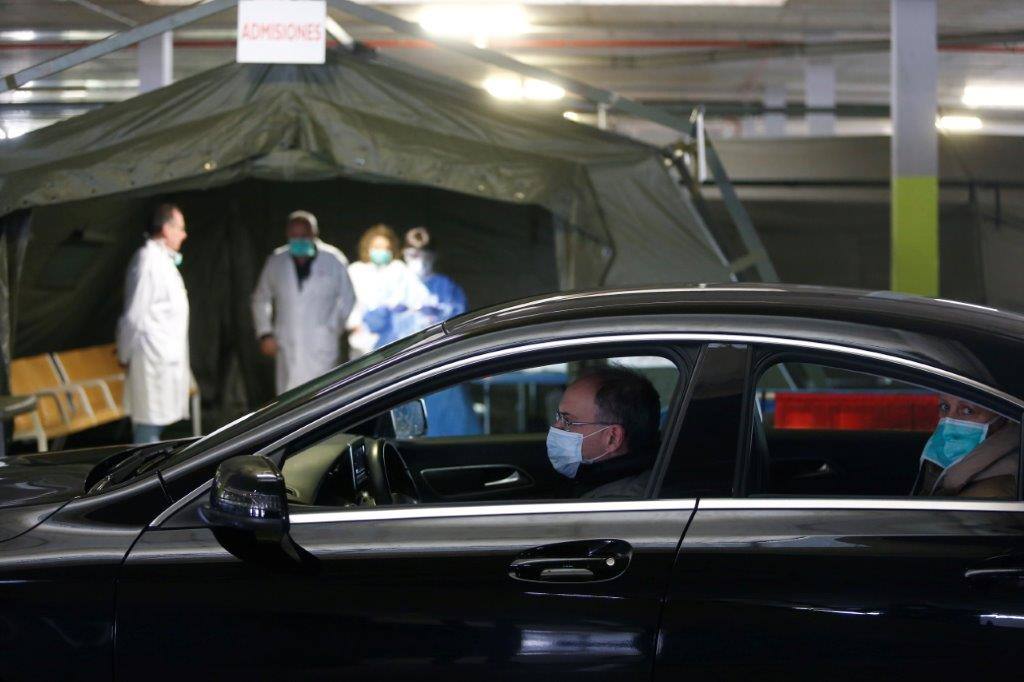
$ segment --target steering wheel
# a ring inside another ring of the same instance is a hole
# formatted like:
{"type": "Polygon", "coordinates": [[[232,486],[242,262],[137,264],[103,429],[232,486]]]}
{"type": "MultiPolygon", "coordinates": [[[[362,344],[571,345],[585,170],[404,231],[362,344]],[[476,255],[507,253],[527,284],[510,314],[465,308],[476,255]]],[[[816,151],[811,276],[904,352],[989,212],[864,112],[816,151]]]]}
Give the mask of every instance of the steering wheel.
{"type": "Polygon", "coordinates": [[[366,438],[366,461],[370,492],[376,505],[418,504],[420,500],[414,481],[395,445],[385,439],[374,439],[366,438]],[[390,481],[389,474],[393,477],[397,475],[403,480],[390,481]]]}

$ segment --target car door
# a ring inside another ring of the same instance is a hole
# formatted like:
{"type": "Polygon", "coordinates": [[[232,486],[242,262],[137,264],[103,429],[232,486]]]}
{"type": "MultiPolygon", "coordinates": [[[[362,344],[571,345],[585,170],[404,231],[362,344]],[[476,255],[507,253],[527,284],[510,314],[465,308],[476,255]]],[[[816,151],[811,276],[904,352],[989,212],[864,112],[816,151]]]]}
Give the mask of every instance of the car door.
{"type": "MultiPolygon", "coordinates": [[[[1017,432],[1017,456],[1019,461],[1020,404],[997,392],[892,358],[891,362],[836,352],[817,356],[792,347],[782,359],[773,345],[752,360],[746,403],[734,421],[742,432],[737,484],[731,494],[703,497],[684,538],[671,580],[659,648],[656,679],[676,679],[683,674],[700,679],[801,678],[863,679],[871,675],[943,678],[977,676],[1020,669],[1024,619],[1024,508],[1015,492],[1004,499],[971,499],[909,496],[913,473],[899,467],[916,466],[920,451],[891,459],[892,471],[877,457],[870,430],[859,432],[865,459],[877,467],[877,490],[856,466],[849,467],[852,478],[868,487],[855,491],[849,481],[820,479],[821,490],[845,489],[844,496],[814,495],[814,479],[802,479],[794,490],[772,493],[772,441],[764,439],[752,392],[764,362],[799,360],[849,368],[968,398],[1003,415],[1005,427],[1017,432]],[[906,481],[902,497],[890,494],[892,480],[906,481]]],[[[819,454],[824,461],[831,457],[826,438],[819,454]]],[[[818,471],[810,471],[841,476],[842,470],[818,471]]],[[[918,449],[923,440],[908,438],[918,449]]],[[[810,445],[801,443],[803,457],[810,445]]]]}
{"type": "MultiPolygon", "coordinates": [[[[131,680],[158,670],[164,676],[322,679],[370,673],[385,679],[407,679],[433,673],[447,679],[533,679],[548,673],[560,679],[646,679],[650,677],[664,592],[681,536],[697,502],[692,498],[601,501],[541,500],[431,504],[368,508],[292,507],[290,536],[305,559],[301,564],[244,559],[224,548],[223,536],[204,526],[196,512],[204,497],[200,495],[144,532],[126,559],[119,582],[117,609],[117,672],[131,680]]],[[[686,382],[679,380],[670,406],[676,411],[686,382]]]]}

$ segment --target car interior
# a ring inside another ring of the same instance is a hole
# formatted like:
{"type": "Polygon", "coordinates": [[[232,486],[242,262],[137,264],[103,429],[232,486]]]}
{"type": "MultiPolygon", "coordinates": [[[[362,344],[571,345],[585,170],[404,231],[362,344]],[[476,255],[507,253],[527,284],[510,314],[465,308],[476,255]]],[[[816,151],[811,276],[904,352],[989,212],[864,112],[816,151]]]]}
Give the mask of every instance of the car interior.
{"type": "Polygon", "coordinates": [[[285,453],[282,469],[290,504],[320,507],[344,507],[434,503],[460,503],[568,499],[568,481],[553,469],[546,454],[546,433],[565,387],[586,372],[604,366],[624,367],[645,375],[659,393],[663,427],[680,384],[681,366],[679,359],[653,355],[571,358],[475,377],[416,397],[339,432],[317,434],[312,442],[302,441],[285,453]]]}
{"type": "MultiPolygon", "coordinates": [[[[773,366],[761,375],[756,385],[751,448],[758,480],[754,488],[762,494],[793,496],[860,496],[903,497],[911,495],[918,475],[922,452],[940,417],[940,392],[884,376],[811,363],[786,363],[773,366]]],[[[1007,427],[1019,430],[1019,421],[1005,415],[1007,427]]]]}

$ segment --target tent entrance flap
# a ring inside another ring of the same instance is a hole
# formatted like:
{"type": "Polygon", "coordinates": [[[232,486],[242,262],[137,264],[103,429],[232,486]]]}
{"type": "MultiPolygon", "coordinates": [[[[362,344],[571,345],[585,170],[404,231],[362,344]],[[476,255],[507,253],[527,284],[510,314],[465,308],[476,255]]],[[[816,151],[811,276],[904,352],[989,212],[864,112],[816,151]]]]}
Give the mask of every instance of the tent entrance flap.
{"type": "Polygon", "coordinates": [[[286,182],[249,179],[206,190],[186,190],[149,197],[106,197],[34,209],[35,237],[27,250],[16,355],[110,343],[122,305],[125,266],[141,243],[148,212],[157,201],[170,200],[182,207],[188,229],[181,271],[189,292],[191,313],[190,336],[192,367],[204,396],[206,424],[216,425],[273,398],[273,361],[259,354],[250,309],[250,297],[266,257],[285,242],[286,215],[299,208],[317,215],[322,239],[342,249],[351,261],[359,258],[358,241],[365,229],[379,222],[393,226],[401,237],[406,229],[427,225],[438,253],[437,270],[450,276],[466,290],[471,307],[483,307],[505,300],[558,290],[561,277],[555,246],[561,235],[550,212],[537,206],[504,203],[423,187],[337,178],[310,182],[286,182]],[[88,234],[91,258],[73,287],[62,287],[51,276],[53,254],[80,234],[88,234]]]}

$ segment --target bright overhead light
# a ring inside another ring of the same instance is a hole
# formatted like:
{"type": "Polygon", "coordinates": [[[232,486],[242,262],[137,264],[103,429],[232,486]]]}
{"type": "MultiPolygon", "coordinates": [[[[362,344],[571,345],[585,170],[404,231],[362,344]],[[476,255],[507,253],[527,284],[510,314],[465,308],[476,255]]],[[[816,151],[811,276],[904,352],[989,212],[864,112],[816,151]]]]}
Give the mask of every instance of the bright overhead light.
{"type": "Polygon", "coordinates": [[[7,139],[13,139],[19,137],[40,127],[43,124],[35,124],[24,121],[9,121],[2,124],[2,127],[5,131],[7,139]]]}
{"type": "Polygon", "coordinates": [[[22,103],[32,101],[35,97],[35,93],[27,90],[19,89],[0,94],[0,101],[4,101],[12,103],[22,103]]]}
{"type": "Polygon", "coordinates": [[[566,111],[563,113],[563,117],[568,120],[578,123],[583,120],[581,114],[575,111],[566,111]]]}
{"type": "Polygon", "coordinates": [[[514,76],[494,76],[486,79],[483,86],[488,93],[498,99],[510,101],[522,99],[522,82],[521,78],[514,76]]]}
{"type": "Polygon", "coordinates": [[[0,39],[25,42],[35,40],[38,35],[35,31],[29,30],[16,30],[12,31],[0,31],[0,39]]]}
{"type": "Polygon", "coordinates": [[[964,88],[962,101],[965,105],[974,108],[1024,108],[1024,86],[1014,85],[969,85],[964,88]]]}
{"type": "Polygon", "coordinates": [[[524,79],[518,76],[511,75],[491,76],[485,80],[483,86],[487,92],[498,99],[506,101],[557,101],[565,96],[564,88],[549,82],[533,79],[524,79]]]}
{"type": "Polygon", "coordinates": [[[485,46],[489,38],[514,36],[522,34],[530,28],[528,17],[520,5],[474,5],[444,4],[426,6],[419,15],[418,22],[429,33],[443,37],[470,39],[479,46],[485,46]]]}
{"type": "Polygon", "coordinates": [[[541,80],[531,79],[525,79],[523,83],[523,95],[525,99],[537,101],[556,101],[562,99],[565,95],[565,89],[555,84],[541,80]]]}
{"type": "Polygon", "coordinates": [[[983,125],[982,120],[975,116],[953,115],[947,115],[937,118],[936,127],[941,130],[948,132],[970,132],[982,129],[983,125]]]}
{"type": "Polygon", "coordinates": [[[87,97],[88,94],[86,90],[74,89],[68,90],[61,91],[58,95],[60,99],[65,100],[83,99],[87,97]]]}
{"type": "MultiPolygon", "coordinates": [[[[638,5],[728,7],[780,7],[786,4],[787,0],[519,0],[519,4],[534,6],[634,6],[638,5]]],[[[426,0],[417,4],[411,0],[373,0],[372,5],[446,4],[450,0],[426,0]]]]}

